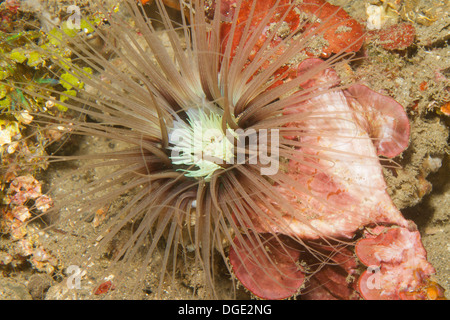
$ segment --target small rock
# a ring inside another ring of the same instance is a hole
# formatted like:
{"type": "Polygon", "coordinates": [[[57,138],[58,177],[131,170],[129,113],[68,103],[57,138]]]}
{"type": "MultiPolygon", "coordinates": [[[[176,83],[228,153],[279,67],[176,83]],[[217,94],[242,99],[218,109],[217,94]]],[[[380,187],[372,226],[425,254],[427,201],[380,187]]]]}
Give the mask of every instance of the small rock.
{"type": "Polygon", "coordinates": [[[22,284],[14,279],[10,278],[0,278],[0,300],[32,300],[32,296],[29,293],[25,285],[22,284]]]}
{"type": "Polygon", "coordinates": [[[442,228],[438,227],[433,227],[429,226],[427,227],[426,227],[424,231],[425,233],[425,234],[429,235],[433,235],[444,231],[442,228]]]}
{"type": "Polygon", "coordinates": [[[51,286],[53,282],[53,279],[47,274],[34,274],[30,279],[27,287],[31,295],[34,300],[43,300],[48,290],[51,286]]]}
{"type": "Polygon", "coordinates": [[[45,300],[75,300],[77,299],[76,290],[72,290],[68,288],[64,280],[63,282],[62,282],[50,287],[45,297],[45,300]]]}
{"type": "Polygon", "coordinates": [[[1,251],[0,252],[0,265],[6,265],[10,263],[13,259],[13,257],[8,253],[1,251]]]}

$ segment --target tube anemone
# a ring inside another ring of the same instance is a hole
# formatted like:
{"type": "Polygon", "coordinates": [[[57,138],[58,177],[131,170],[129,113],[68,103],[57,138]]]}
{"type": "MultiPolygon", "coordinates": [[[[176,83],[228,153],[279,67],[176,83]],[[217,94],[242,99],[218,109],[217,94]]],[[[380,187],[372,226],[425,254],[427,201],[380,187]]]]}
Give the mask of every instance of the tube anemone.
{"type": "MultiPolygon", "coordinates": [[[[181,10],[179,20],[173,21],[161,1],[156,1],[162,28],[157,28],[142,5],[133,0],[121,2],[120,11],[113,14],[99,2],[95,1],[98,10],[108,16],[108,24],[96,34],[112,54],[107,57],[88,40],[71,38],[63,34],[61,41],[69,43],[72,51],[81,63],[66,65],[56,55],[55,64],[84,83],[87,89],[63,102],[50,97],[44,97],[92,120],[84,122],[83,117],[67,120],[41,115],[42,121],[55,121],[75,135],[85,135],[116,140],[125,146],[123,150],[105,153],[93,153],[83,156],[49,156],[50,162],[90,161],[78,171],[109,167],[104,174],[58,202],[50,212],[56,212],[69,204],[77,203],[82,213],[86,209],[95,210],[109,205],[125,194],[129,195],[127,202],[107,223],[106,232],[96,249],[100,253],[128,224],[133,223],[133,232],[122,247],[116,249],[114,266],[120,275],[128,272],[127,267],[143,245],[145,249],[143,271],[159,253],[161,270],[158,287],[160,293],[166,280],[174,280],[177,275],[177,260],[193,258],[194,264],[203,270],[203,283],[212,297],[220,297],[215,289],[217,254],[222,257],[229,273],[233,273],[228,261],[229,248],[233,247],[238,260],[251,259],[261,268],[277,268],[276,264],[263,249],[262,257],[255,253],[253,257],[240,256],[241,246],[252,248],[267,248],[268,240],[277,242],[275,247],[289,259],[292,243],[303,244],[303,240],[292,231],[286,217],[301,222],[305,227],[316,231],[315,238],[329,241],[294,204],[299,191],[306,194],[331,210],[348,210],[317,196],[308,187],[297,182],[288,174],[287,162],[294,160],[308,168],[302,174],[311,176],[323,170],[316,161],[327,161],[331,167],[336,160],[345,161],[355,156],[354,152],[329,146],[325,155],[314,155],[322,150],[307,141],[334,136],[343,143],[356,137],[353,128],[356,124],[344,117],[345,110],[318,111],[307,107],[302,113],[288,114],[283,111],[303,104],[326,92],[336,91],[343,88],[319,82],[311,86],[302,86],[327,69],[350,59],[341,53],[287,81],[287,70],[295,69],[305,57],[305,50],[324,29],[305,30],[307,21],[303,21],[286,35],[283,21],[295,8],[294,2],[276,0],[263,16],[255,9],[259,1],[240,1],[230,9],[225,1],[216,1],[213,8],[205,12],[208,0],[181,1],[186,10],[181,10]],[[317,129],[313,132],[287,125],[293,122],[314,125],[317,129]],[[248,20],[239,20],[239,10],[248,10],[248,20]],[[260,228],[272,231],[260,236],[260,228]],[[214,130],[207,136],[202,130],[214,130]],[[303,155],[301,147],[311,151],[303,155]],[[290,136],[308,138],[301,141],[290,136]],[[276,171],[267,170],[273,164],[276,171]],[[280,185],[286,194],[280,194],[280,185]],[[86,67],[94,71],[88,74],[86,67]]],[[[318,250],[308,247],[312,254],[324,262],[328,258],[318,250]]],[[[378,160],[368,155],[368,161],[378,160]]]]}

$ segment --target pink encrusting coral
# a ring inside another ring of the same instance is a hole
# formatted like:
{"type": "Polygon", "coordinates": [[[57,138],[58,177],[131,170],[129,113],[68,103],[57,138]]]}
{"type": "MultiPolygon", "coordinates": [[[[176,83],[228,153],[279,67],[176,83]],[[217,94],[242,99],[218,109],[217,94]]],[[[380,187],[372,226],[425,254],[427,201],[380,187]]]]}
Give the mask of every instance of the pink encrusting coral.
{"type": "MultiPolygon", "coordinates": [[[[298,159],[289,161],[288,169],[292,182],[292,188],[288,190],[281,186],[276,186],[282,199],[288,201],[295,209],[297,216],[284,215],[281,222],[277,216],[270,220],[252,215],[253,226],[262,234],[283,234],[307,240],[320,239],[326,237],[338,239],[352,239],[361,228],[380,224],[402,227],[393,230],[406,230],[413,229],[412,223],[405,220],[388,195],[378,155],[396,156],[406,148],[409,135],[409,127],[408,120],[402,106],[390,98],[379,94],[362,85],[353,85],[349,89],[324,92],[293,108],[286,109],[285,114],[306,114],[313,111],[337,116],[321,116],[314,120],[291,122],[290,127],[301,128],[306,134],[301,137],[286,137],[298,141],[297,155],[298,159]],[[335,134],[316,134],[332,127],[335,134]]],[[[434,270],[426,260],[426,256],[421,251],[418,255],[413,253],[396,262],[399,270],[396,274],[399,284],[408,289],[422,287],[434,270]],[[421,279],[408,283],[413,277],[404,275],[405,272],[422,274],[421,279]]],[[[400,298],[401,289],[397,289],[393,284],[385,295],[369,293],[367,288],[363,284],[369,275],[365,272],[358,283],[358,290],[364,298],[400,298]]],[[[336,84],[336,73],[330,68],[319,74],[319,79],[312,79],[302,87],[306,89],[319,82],[336,84]]],[[[407,251],[408,246],[420,244],[420,235],[415,231],[415,239],[404,239],[393,236],[392,246],[399,246],[407,251]]],[[[326,273],[325,279],[329,279],[334,268],[326,267],[314,276],[316,281],[326,273]]],[[[322,63],[320,59],[310,59],[299,65],[299,69],[322,63]]],[[[267,298],[276,298],[274,294],[262,295],[263,290],[253,289],[251,284],[248,288],[257,295],[267,298]]],[[[332,293],[344,299],[354,295],[354,290],[347,288],[348,296],[342,296],[340,289],[332,293]]],[[[238,278],[245,283],[247,271],[235,270],[238,278]]],[[[357,243],[360,249],[358,257],[370,249],[359,244],[369,239],[364,239],[357,243]]],[[[335,282],[347,286],[346,277],[335,276],[335,282]]],[[[261,207],[270,217],[270,209],[262,203],[261,207]]],[[[273,207],[279,207],[279,203],[269,198],[273,207]]],[[[285,254],[280,253],[280,259],[285,260],[285,254]]],[[[385,244],[386,251],[394,250],[385,244]]],[[[355,273],[355,268],[351,268],[346,271],[355,273]]],[[[298,287],[289,292],[292,296],[298,287]]],[[[272,257],[277,255],[275,251],[271,251],[272,257]]],[[[274,275],[265,271],[268,276],[274,275]]],[[[230,259],[234,261],[232,252],[230,259]]],[[[361,259],[365,265],[367,260],[361,259]]]]}
{"type": "MultiPolygon", "coordinates": [[[[264,226],[260,223],[254,223],[264,232],[284,232],[276,226],[288,224],[288,231],[307,239],[316,239],[325,234],[331,237],[344,237],[351,238],[360,227],[372,223],[386,223],[406,226],[407,222],[394,205],[386,192],[386,188],[377,154],[397,155],[407,146],[409,133],[409,124],[402,106],[390,98],[382,96],[364,86],[356,85],[347,90],[342,90],[327,92],[307,100],[301,104],[285,110],[285,115],[315,112],[326,116],[318,116],[316,120],[291,122],[290,127],[299,128],[306,134],[302,137],[287,137],[298,140],[297,159],[289,162],[288,170],[294,184],[291,191],[279,186],[279,192],[296,207],[296,211],[302,212],[308,223],[291,217],[284,217],[287,223],[274,222],[273,226],[264,226]],[[361,91],[376,99],[359,101],[361,91]],[[372,141],[376,142],[379,152],[372,141]]],[[[312,79],[302,86],[306,89],[318,83],[336,83],[337,74],[331,69],[327,69],[319,75],[320,79],[312,79]]],[[[299,65],[299,71],[306,65],[309,69],[312,64],[324,63],[318,59],[308,59],[299,65]]]]}
{"type": "MultiPolygon", "coordinates": [[[[289,181],[285,180],[279,185],[274,177],[274,187],[280,196],[276,199],[255,199],[261,212],[257,213],[248,208],[249,221],[244,224],[261,235],[259,241],[246,234],[234,238],[234,245],[230,249],[230,259],[236,277],[253,293],[261,298],[272,299],[286,298],[298,294],[307,299],[350,299],[354,298],[383,299],[428,298],[427,291],[439,287],[429,279],[435,269],[429,264],[414,223],[405,219],[393,203],[387,192],[379,156],[396,157],[409,145],[409,122],[403,107],[392,98],[380,94],[363,85],[355,84],[342,89],[338,87],[340,80],[335,70],[327,66],[320,58],[309,58],[287,71],[283,80],[278,83],[285,83],[314,70],[313,76],[299,86],[306,98],[297,104],[284,108],[283,116],[292,116],[293,121],[287,125],[280,144],[287,147],[284,151],[294,154],[285,167],[289,181]],[[383,230],[372,237],[367,231],[379,225],[385,226],[383,230]],[[292,210],[283,215],[272,213],[282,211],[287,202],[292,210]],[[377,277],[377,285],[367,284],[374,281],[373,277],[377,277]],[[261,249],[260,242],[265,245],[266,250],[261,249]],[[362,237],[361,230],[366,230],[362,237]]],[[[348,41],[339,50],[344,53],[361,35],[357,32],[356,39],[348,41]]],[[[325,2],[312,1],[319,12],[329,6],[325,2]]],[[[259,47],[252,51],[250,60],[257,55],[259,47]]],[[[234,42],[237,47],[240,37],[239,32],[234,42]]],[[[311,1],[304,1],[304,6],[311,1]]]]}
{"type": "Polygon", "coordinates": [[[426,256],[426,252],[421,242],[419,232],[405,228],[385,228],[380,226],[371,231],[371,233],[366,232],[365,238],[357,242],[355,249],[356,254],[359,260],[371,269],[365,271],[360,277],[358,283],[358,288],[361,295],[367,299],[426,299],[429,288],[433,288],[435,284],[429,282],[428,276],[436,271],[427,261],[426,256]]]}

